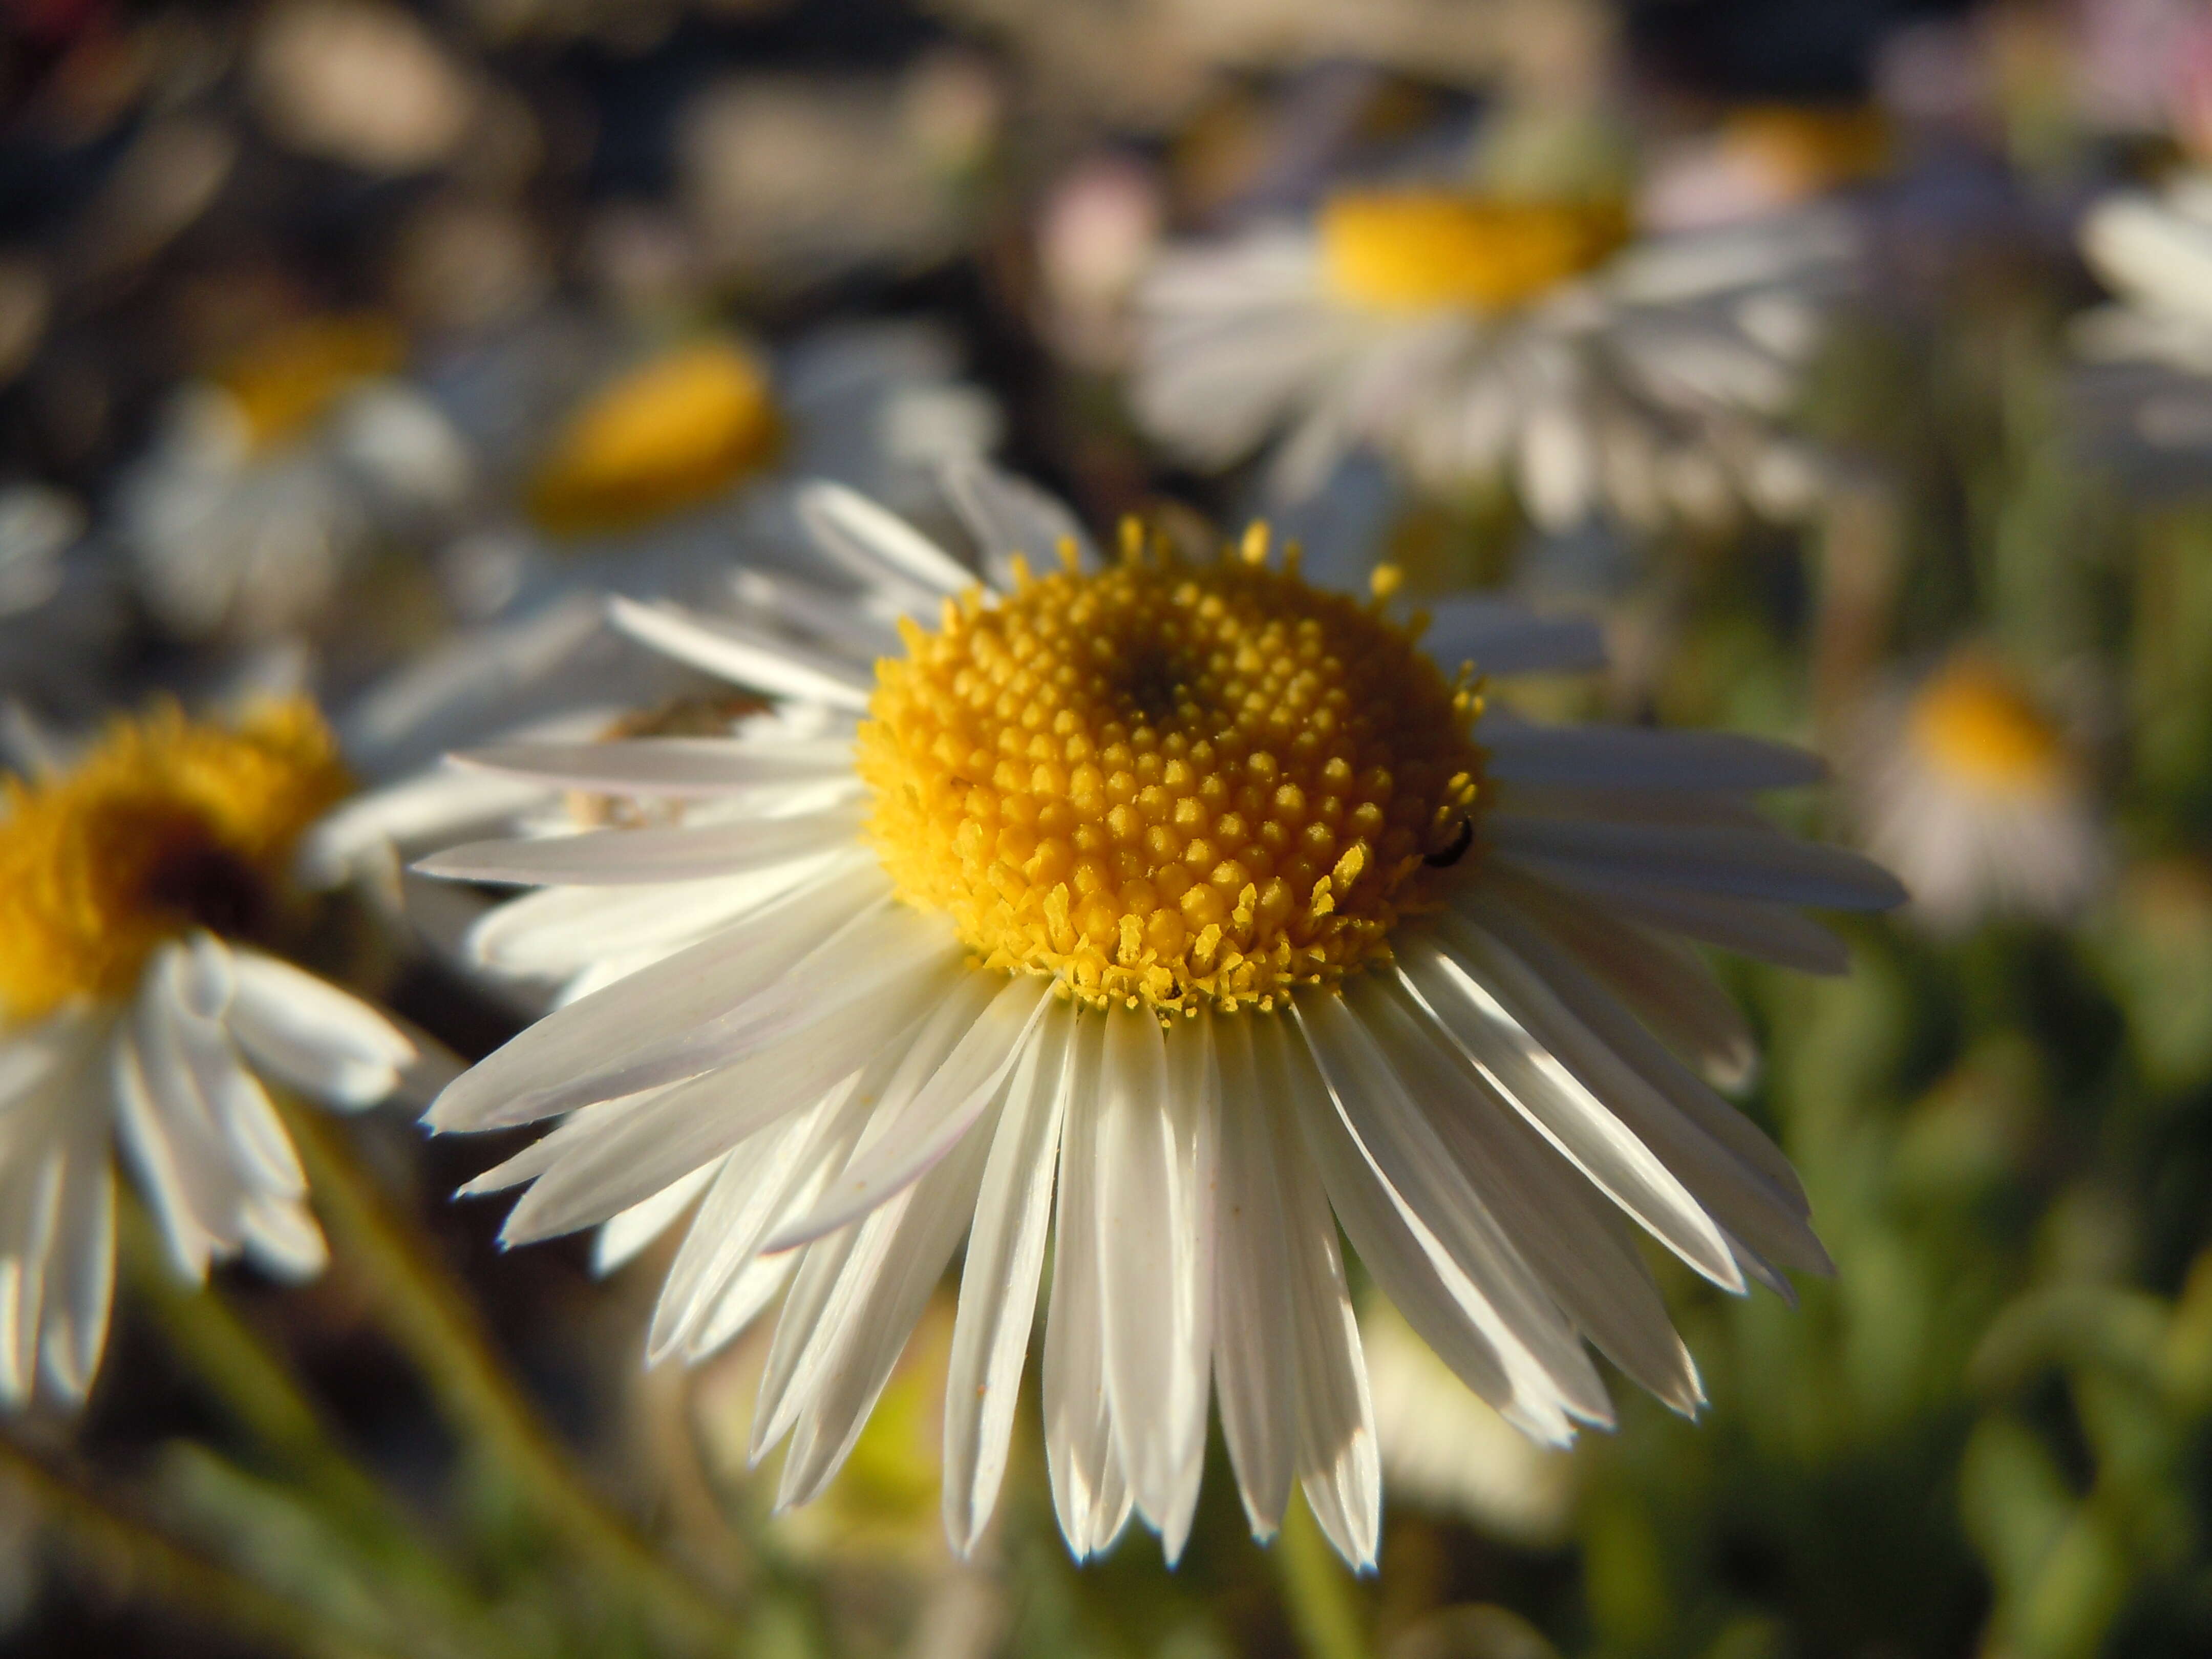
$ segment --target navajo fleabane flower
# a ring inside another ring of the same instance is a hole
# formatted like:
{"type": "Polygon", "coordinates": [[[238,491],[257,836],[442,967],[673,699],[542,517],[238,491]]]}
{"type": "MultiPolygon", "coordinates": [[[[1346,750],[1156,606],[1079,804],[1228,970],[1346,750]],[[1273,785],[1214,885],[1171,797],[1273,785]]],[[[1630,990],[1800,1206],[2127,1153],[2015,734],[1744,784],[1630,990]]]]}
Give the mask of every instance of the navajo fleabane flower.
{"type": "Polygon", "coordinates": [[[1603,506],[1632,524],[1723,519],[1740,506],[1783,516],[1809,505],[1815,477],[1808,454],[1778,429],[1822,331],[1822,308],[1850,262],[1852,240],[1840,218],[1821,209],[1675,235],[1636,237],[1618,204],[1504,200],[1434,191],[1358,191],[1331,197],[1308,222],[1263,225],[1215,245],[1169,249],[1138,291],[1142,338],[1133,397],[1141,421],[1193,462],[1224,466],[1279,436],[1273,482],[1288,496],[1310,494],[1353,448],[1376,448],[1425,489],[1449,493],[1507,483],[1539,525],[1567,527],[1603,506]]]}
{"type": "Polygon", "coordinates": [[[229,729],[189,721],[172,706],[114,724],[70,771],[32,784],[8,780],[0,818],[0,1399],[20,1404],[40,1376],[63,1398],[82,1396],[104,1342],[112,1267],[112,1136],[132,1164],[178,1266],[198,1278],[212,1261],[244,1252],[267,1270],[294,1278],[318,1271],[325,1251],[292,1149],[257,1073],[351,1108],[388,1094],[414,1049],[380,1014],[257,946],[283,933],[294,902],[284,875],[296,839],[348,787],[331,737],[309,704],[264,706],[229,729]]]}
{"type": "Polygon", "coordinates": [[[118,495],[118,529],[147,602],[166,628],[191,638],[221,633],[258,639],[325,621],[344,579],[380,537],[416,533],[458,507],[470,488],[473,461],[458,431],[429,398],[398,380],[406,343],[395,325],[371,315],[315,318],[272,332],[209,378],[180,387],[165,413],[151,449],[126,471],[118,495]]]}
{"type": "Polygon", "coordinates": [[[1525,1432],[1555,1444],[1612,1413],[1583,1338],[1681,1411],[1703,1399],[1628,1224],[1729,1290],[1826,1266],[1788,1164],[1692,1069],[1741,1074],[1753,1053],[1734,1006],[1675,933],[1832,972],[1842,949],[1790,906],[1883,907],[1900,894],[1873,866],[1767,828],[1744,798],[1817,775],[1796,751],[1711,735],[1540,729],[1486,705],[1463,653],[1532,670],[1583,658],[1588,633],[1477,601],[1446,611],[1449,670],[1423,653],[1419,622],[1312,586],[1256,532],[1213,560],[1190,560],[1137,528],[1103,567],[1065,510],[1017,483],[978,471],[955,481],[994,582],[849,492],[817,490],[806,507],[828,556],[868,580],[878,609],[782,587],[781,625],[617,603],[635,635],[780,701],[730,735],[499,746],[466,759],[556,788],[649,801],[637,827],[474,843],[428,861],[435,873],[543,885],[483,924],[486,950],[595,983],[447,1089],[428,1119],[444,1130],[568,1119],[470,1190],[532,1183],[506,1224],[510,1243],[603,1223],[601,1261],[619,1261],[696,1205],[654,1316],[649,1353],[699,1355],[724,1344],[786,1289],[754,1424],[757,1455],[788,1436],[781,1500],[805,1501],[836,1474],[946,1262],[967,1238],[946,1398],[945,1517],[957,1547],[974,1546],[996,1502],[1048,1234],[1056,1237],[1042,1370],[1046,1450],[1062,1529],[1079,1555],[1108,1547],[1134,1511],[1179,1553],[1191,1518],[1214,1397],[1254,1531],[1274,1530],[1295,1480],[1348,1560],[1374,1559],[1380,1492],[1375,1431],[1337,1224],[1381,1288],[1459,1376],[1525,1432]]]}
{"type": "Polygon", "coordinates": [[[2124,467],[2185,490],[2201,489],[2204,456],[2212,450],[2212,173],[2181,173],[2155,194],[2137,191],[2116,191],[2096,203],[2084,217],[2078,234],[2083,258],[2116,297],[2075,319],[2069,331],[2081,367],[2075,380],[2075,411],[2088,436],[2124,467]]]}
{"type": "Polygon", "coordinates": [[[2066,735],[2002,663],[1984,651],[1962,648],[1906,697],[1875,706],[1863,719],[1851,769],[1869,848],[1899,871],[1913,895],[1912,914],[1938,932],[1957,932],[1994,913],[2062,920],[2079,909],[2102,885],[2112,864],[2109,832],[2097,809],[2086,769],[2066,735]]]}

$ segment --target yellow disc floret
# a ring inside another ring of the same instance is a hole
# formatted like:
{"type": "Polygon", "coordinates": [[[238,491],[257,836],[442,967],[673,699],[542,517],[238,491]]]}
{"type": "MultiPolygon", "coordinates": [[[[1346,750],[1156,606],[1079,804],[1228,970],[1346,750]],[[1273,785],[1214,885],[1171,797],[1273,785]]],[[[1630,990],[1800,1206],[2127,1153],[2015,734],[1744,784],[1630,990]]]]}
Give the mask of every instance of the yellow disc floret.
{"type": "Polygon", "coordinates": [[[187,720],[173,704],[158,707],[143,720],[118,720],[73,770],[33,786],[7,779],[0,810],[0,1020],[33,1020],[80,996],[107,996],[126,992],[156,944],[196,926],[240,937],[262,933],[278,918],[288,860],[300,833],[345,793],[349,783],[331,732],[309,702],[291,700],[258,707],[234,731],[187,720]]]}
{"type": "Polygon", "coordinates": [[[675,347],[617,379],[585,404],[557,438],[532,487],[531,507],[540,525],[561,535],[605,533],[636,528],[669,513],[701,504],[772,459],[781,433],[766,370],[755,355],[736,341],[714,337],[675,347]]]}
{"type": "Polygon", "coordinates": [[[2068,762],[2061,733],[1996,663],[1977,653],[1962,653],[1926,684],[1914,701],[1908,722],[1909,736],[1923,753],[1960,781],[1973,787],[2008,793],[2043,793],[2063,787],[2068,777],[2068,762]]]}
{"type": "Polygon", "coordinates": [[[1449,682],[1380,608],[1306,586],[1294,568],[1266,564],[1264,531],[1248,535],[1242,556],[1198,567],[1143,543],[1132,527],[1121,563],[1097,575],[1067,568],[1037,580],[1020,566],[1012,594],[950,602],[937,632],[905,623],[906,658],[882,662],[858,764],[874,794],[871,836],[902,898],[947,914],[984,966],[1054,975],[1084,1003],[1133,1002],[1162,1012],[1268,1006],[1296,986],[1328,982],[1383,955],[1396,918],[1431,901],[1441,868],[1467,851],[1482,761],[1468,731],[1480,705],[1469,684],[1449,682]]]}
{"type": "Polygon", "coordinates": [[[1458,307],[1492,312],[1526,303],[1604,261],[1626,240],[1627,216],[1617,204],[1478,198],[1441,192],[1393,191],[1340,193],[1327,202],[1318,220],[1323,269],[1331,289],[1350,303],[1392,310],[1458,307]]]}

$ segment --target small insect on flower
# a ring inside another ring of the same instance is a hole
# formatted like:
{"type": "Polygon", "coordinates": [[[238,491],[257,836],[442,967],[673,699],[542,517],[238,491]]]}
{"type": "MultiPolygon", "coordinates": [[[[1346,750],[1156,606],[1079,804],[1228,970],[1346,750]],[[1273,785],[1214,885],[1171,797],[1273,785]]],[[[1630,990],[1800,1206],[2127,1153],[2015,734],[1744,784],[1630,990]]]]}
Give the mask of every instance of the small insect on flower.
{"type": "Polygon", "coordinates": [[[255,708],[231,729],[190,721],[173,705],[113,725],[71,769],[34,783],[7,780],[0,820],[0,1399],[20,1405],[41,1376],[58,1396],[81,1399],[95,1371],[106,1331],[114,1256],[111,1140],[129,1159],[179,1267],[195,1278],[240,1251],[278,1277],[298,1278],[319,1272],[325,1255],[296,1158],[260,1079],[264,1077],[350,1109],[387,1096],[416,1053],[404,1036],[363,1003],[269,953],[295,918],[288,868],[296,840],[349,787],[331,737],[311,704],[290,701],[255,708]]]}
{"type": "Polygon", "coordinates": [[[1818,475],[1808,453],[1779,428],[1824,331],[1823,314],[1852,264],[1855,237],[1834,210],[1818,207],[1673,235],[1637,235],[1619,202],[1507,200],[1443,191],[1342,191],[1305,222],[1265,224],[1216,244],[1167,248],[1138,289],[1140,338],[1133,406],[1149,429],[1199,465],[1225,466],[1279,436],[1273,484],[1286,498],[1311,494],[1352,449],[1377,449],[1424,489],[1449,494],[1503,483],[1541,527],[1567,529],[1603,507],[1632,526],[1723,520],[1741,507],[1784,519],[1811,504],[1818,475]]]}
{"type": "MultiPolygon", "coordinates": [[[[781,1501],[811,1498],[838,1470],[945,1265],[967,1239],[946,1395],[945,1521],[957,1549],[977,1543],[1000,1486],[1048,1235],[1055,1237],[1043,1363],[1044,1440],[1061,1528],[1079,1556],[1109,1547],[1134,1512],[1181,1552],[1196,1498],[1212,1398],[1255,1533],[1279,1525],[1294,1480],[1347,1560],[1375,1559],[1380,1485],[1375,1426],[1337,1227],[1421,1338],[1515,1425],[1551,1444],[1613,1414],[1583,1340],[1686,1413],[1704,1396],[1632,1236],[1637,1226],[1727,1290],[1828,1267],[1788,1164],[1693,1068],[1741,1077],[1753,1054],[1735,1008],[1677,933],[1826,972],[1844,965],[1840,945],[1792,907],[1882,908],[1902,894],[1871,864],[1768,828],[1745,798],[1818,775],[1799,752],[1725,736],[1534,727],[1492,708],[1471,665],[1423,652],[1423,619],[1310,584],[1259,526],[1212,561],[1188,559],[1133,522],[1105,562],[1065,509],[1024,484],[977,468],[952,480],[993,581],[861,497],[823,488],[805,501],[823,551],[904,612],[889,647],[866,611],[793,604],[786,630],[618,603],[621,625],[682,659],[815,714],[810,726],[759,718],[728,735],[502,746],[463,759],[556,788],[634,795],[660,804],[634,827],[471,844],[427,861],[436,874],[541,885],[486,921],[512,960],[525,943],[596,984],[451,1085],[428,1116],[442,1130],[566,1121],[468,1190],[531,1185],[506,1224],[510,1243],[603,1224],[601,1261],[617,1262],[691,1212],[652,1324],[651,1356],[712,1352],[783,1294],[753,1427],[756,1456],[788,1437],[781,1501]],[[622,971],[592,981],[593,950],[622,971]]],[[[1521,670],[1587,660],[1589,633],[1487,603],[1458,611],[1452,639],[1521,670]]]]}

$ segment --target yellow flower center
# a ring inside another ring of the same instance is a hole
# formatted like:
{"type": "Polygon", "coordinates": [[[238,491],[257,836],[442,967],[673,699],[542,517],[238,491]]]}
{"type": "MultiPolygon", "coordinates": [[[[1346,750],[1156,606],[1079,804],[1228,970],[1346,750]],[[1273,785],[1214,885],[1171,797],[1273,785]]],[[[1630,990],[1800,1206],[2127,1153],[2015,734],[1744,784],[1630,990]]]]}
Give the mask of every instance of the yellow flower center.
{"type": "Polygon", "coordinates": [[[871,835],[897,892],[911,904],[946,912],[984,966],[1054,975],[1085,1004],[1140,1003],[1159,1012],[1273,1004],[1295,986],[1330,982],[1382,954],[1398,915],[1428,904],[1441,870],[1468,850],[1482,757],[1469,732],[1480,702],[1470,684],[1451,683],[1379,609],[1305,585],[1292,559],[1270,568],[1258,526],[1238,556],[1206,567],[1184,563],[1158,540],[1149,550],[1131,525],[1119,564],[1095,576],[1067,569],[1038,579],[1020,565],[1012,595],[948,602],[939,631],[904,624],[908,656],[882,662],[858,763],[873,793],[871,835]]]}
{"type": "Polygon", "coordinates": [[[240,354],[214,378],[236,401],[256,451],[267,451],[298,437],[323,416],[340,396],[363,380],[393,373],[404,359],[404,336],[394,322],[373,313],[313,319],[271,333],[240,354]]]}
{"type": "Polygon", "coordinates": [[[1917,694],[1909,716],[1909,734],[1922,752],[1963,781],[1984,788],[2018,793],[2044,791],[2063,782],[2067,768],[2063,739],[2054,726],[1993,663],[1967,655],[1941,672],[1917,694]]]}
{"type": "Polygon", "coordinates": [[[1439,192],[1340,193],[1326,203],[1318,222],[1327,283],[1339,296],[1356,305],[1397,310],[1455,307],[1498,311],[1524,303],[1601,263],[1627,239],[1627,216],[1617,204],[1481,199],[1439,192]]]}
{"type": "Polygon", "coordinates": [[[753,354],[732,340],[709,337],[674,348],[613,381],[577,410],[552,447],[532,487],[532,513],[544,528],[558,534],[596,534],[635,529],[668,514],[707,501],[773,459],[781,431],[765,368],[753,354]]]}
{"type": "Polygon", "coordinates": [[[142,720],[119,720],[71,772],[34,786],[6,779],[0,810],[0,1018],[34,1020],[76,998],[125,993],[157,944],[196,926],[233,936],[261,936],[280,918],[287,862],[299,834],[345,793],[349,785],[332,736],[311,702],[295,699],[255,708],[234,732],[187,720],[173,705],[160,706],[142,720]]]}

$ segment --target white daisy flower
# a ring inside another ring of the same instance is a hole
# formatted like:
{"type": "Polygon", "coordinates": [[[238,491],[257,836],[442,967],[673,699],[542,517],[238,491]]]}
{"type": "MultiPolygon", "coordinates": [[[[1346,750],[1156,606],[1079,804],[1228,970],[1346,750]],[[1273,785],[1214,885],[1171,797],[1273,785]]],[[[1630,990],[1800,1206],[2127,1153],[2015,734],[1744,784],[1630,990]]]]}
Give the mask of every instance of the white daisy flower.
{"type": "MultiPolygon", "coordinates": [[[[822,732],[499,746],[464,758],[477,769],[633,803],[638,827],[477,842],[427,861],[435,874],[538,885],[483,924],[486,950],[593,986],[447,1087],[426,1120],[442,1131],[566,1121],[466,1190],[530,1186],[505,1224],[510,1244],[601,1224],[600,1261],[619,1262],[691,1210],[650,1331],[650,1357],[708,1353],[782,1297],[751,1443],[758,1455],[788,1437],[780,1501],[811,1498],[839,1468],[945,1264],[967,1239],[946,1400],[945,1516],[956,1547],[975,1546],[995,1504],[1048,1235],[1056,1237],[1043,1362],[1045,1444],[1061,1528],[1079,1556],[1109,1547],[1133,1512],[1182,1549],[1215,1398],[1254,1531],[1273,1533],[1296,1482],[1348,1561],[1375,1559],[1380,1480],[1371,1401],[1336,1227],[1420,1336],[1517,1428],[1551,1444],[1612,1413],[1583,1340],[1685,1413],[1703,1395],[1632,1237],[1637,1226],[1725,1289],[1828,1267],[1787,1162],[1692,1069],[1741,1078],[1753,1060],[1744,1022],[1678,933],[1825,972],[1844,966],[1841,945],[1792,907],[1882,908],[1902,896],[1873,865],[1765,826],[1747,795],[1818,775],[1798,751],[1713,734],[1540,728],[1505,717],[1373,605],[1310,586],[1256,529],[1218,563],[1188,563],[1131,524],[1119,559],[1101,568],[1066,509],[1013,481],[972,471],[959,481],[985,541],[989,585],[897,518],[833,487],[807,500],[827,552],[873,575],[899,622],[793,601],[785,632],[618,601],[623,627],[672,653],[816,714],[822,732]],[[1059,548],[1060,568],[1039,576],[1016,550],[1059,548]]],[[[1588,632],[1468,599],[1433,624],[1431,650],[1522,669],[1584,655],[1588,632]]]]}
{"type": "MultiPolygon", "coordinates": [[[[922,322],[825,327],[774,353],[735,333],[697,332],[641,355],[610,354],[606,343],[550,318],[508,339],[441,365],[430,387],[526,510],[458,538],[440,555],[441,574],[457,611],[471,623],[520,619],[589,589],[716,602],[734,553],[761,560],[796,539],[789,481],[820,476],[902,502],[929,500],[939,465],[988,453],[1000,440],[1003,416],[991,394],[959,376],[957,348],[943,331],[922,322]]],[[[441,653],[448,662],[480,657],[480,641],[466,628],[441,653]]]]}
{"type": "Polygon", "coordinates": [[[39,1385],[70,1401],[88,1389],[105,1340],[113,1267],[112,1146],[123,1151],[180,1271],[198,1279],[213,1262],[243,1254],[269,1273],[295,1279],[319,1271],[326,1254],[295,1153],[261,1079],[352,1109],[386,1097],[416,1051],[385,1018],[350,996],[255,945],[285,919],[284,867],[299,832],[346,787],[331,739],[309,704],[267,704],[230,730],[189,722],[173,707],[118,723],[68,771],[31,784],[9,780],[0,823],[0,1401],[20,1406],[39,1385]]]}
{"type": "Polygon", "coordinates": [[[2196,485],[2212,444],[2212,174],[2187,172],[2156,193],[2123,191],[2100,200],[2085,216],[2080,230],[2080,249],[2093,271],[2115,293],[2115,301],[2073,319],[2070,341],[2083,366],[2075,386],[2080,411],[2091,437],[2122,464],[2151,474],[2167,468],[2185,485],[2196,485]]]}
{"type": "Polygon", "coordinates": [[[2109,835],[2094,804],[2086,775],[2064,735],[2000,664],[1983,652],[1968,648],[1955,654],[1910,696],[1878,704],[1863,720],[1851,769],[1869,848],[1900,874],[1912,896],[1911,914],[1938,933],[1960,933],[1992,913],[2063,920],[2100,890],[2112,864],[2109,835]]]}
{"type": "Polygon", "coordinates": [[[1561,530],[1605,507],[1632,525],[1723,519],[1740,507],[1784,518],[1810,506],[1819,479],[1808,452],[1779,430],[1822,332],[1823,305],[1849,267],[1855,241],[1841,214],[1821,208],[1674,235],[1634,238],[1617,206],[1480,198],[1437,191],[1340,192],[1308,222],[1267,224],[1214,245],[1175,248],[1164,255],[1138,295],[1144,337],[1132,394],[1140,422],[1194,465],[1223,467],[1280,436],[1273,483],[1288,498],[1310,494],[1353,448],[1379,449],[1425,489],[1447,492],[1508,484],[1542,528],[1561,530]]]}
{"type": "Polygon", "coordinates": [[[380,538],[413,534],[460,506],[471,488],[472,459],[459,433],[431,401],[392,377],[400,366],[404,343],[395,326],[370,316],[314,319],[265,339],[219,376],[182,387],[170,406],[152,448],[126,471],[118,491],[117,534],[131,556],[140,590],[160,622],[180,635],[264,639],[325,619],[345,578],[380,538]]]}

